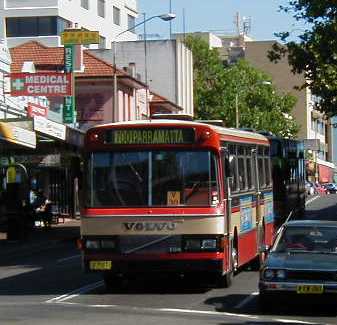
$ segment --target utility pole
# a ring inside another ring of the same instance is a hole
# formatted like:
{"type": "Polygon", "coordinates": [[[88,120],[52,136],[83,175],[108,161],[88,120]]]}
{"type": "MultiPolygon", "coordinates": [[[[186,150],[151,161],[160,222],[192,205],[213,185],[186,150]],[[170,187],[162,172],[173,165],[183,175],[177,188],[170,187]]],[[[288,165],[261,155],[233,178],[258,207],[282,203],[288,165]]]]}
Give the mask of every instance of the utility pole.
{"type": "MultiPolygon", "coordinates": [[[[172,37],[172,21],[170,21],[169,24],[169,38],[171,41],[172,37]]],[[[172,0],[169,0],[169,12],[172,13],[172,0]]]]}

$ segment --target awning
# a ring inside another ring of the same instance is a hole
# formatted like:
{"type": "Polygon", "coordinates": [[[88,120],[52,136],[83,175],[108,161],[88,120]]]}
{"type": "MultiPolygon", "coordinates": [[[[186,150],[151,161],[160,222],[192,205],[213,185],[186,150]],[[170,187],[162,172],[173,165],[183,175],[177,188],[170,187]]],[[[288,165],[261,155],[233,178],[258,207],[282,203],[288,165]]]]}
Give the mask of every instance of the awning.
{"type": "Polygon", "coordinates": [[[0,122],[0,139],[3,140],[19,145],[35,149],[36,147],[36,136],[35,132],[24,129],[14,125],[9,124],[5,122],[0,122]]]}

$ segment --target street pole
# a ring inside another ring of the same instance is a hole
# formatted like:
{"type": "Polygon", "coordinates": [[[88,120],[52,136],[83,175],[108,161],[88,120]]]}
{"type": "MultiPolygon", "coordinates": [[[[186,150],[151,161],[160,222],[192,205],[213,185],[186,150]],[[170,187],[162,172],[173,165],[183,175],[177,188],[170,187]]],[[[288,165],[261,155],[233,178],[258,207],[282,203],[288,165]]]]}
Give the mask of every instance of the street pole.
{"type": "MultiPolygon", "coordinates": [[[[146,46],[146,31],[145,24],[146,22],[155,18],[159,18],[165,21],[170,21],[176,17],[176,15],[171,13],[153,16],[145,19],[145,12],[144,14],[144,20],[141,22],[121,32],[114,37],[113,44],[113,95],[114,97],[112,103],[112,122],[117,121],[119,117],[118,110],[119,103],[118,100],[118,82],[117,78],[116,55],[117,57],[116,41],[118,37],[127,32],[133,30],[140,25],[144,24],[144,39],[145,61],[147,61],[146,46]]],[[[147,67],[145,72],[146,88],[146,92],[148,91],[147,78],[147,67]]],[[[147,105],[147,94],[146,96],[146,107],[147,105]]],[[[145,62],[145,68],[148,64],[145,62]]]]}
{"type": "Polygon", "coordinates": [[[113,42],[113,78],[113,102],[112,121],[113,122],[117,122],[118,118],[118,113],[117,115],[118,107],[118,91],[117,87],[118,87],[117,81],[117,77],[116,58],[116,38],[113,42]]]}
{"type": "Polygon", "coordinates": [[[239,99],[238,96],[238,91],[235,96],[235,111],[236,125],[235,123],[237,129],[238,127],[239,129],[239,114],[238,99],[239,99]]]}
{"type": "MultiPolygon", "coordinates": [[[[318,182],[318,175],[317,160],[318,151],[321,148],[317,148],[319,149],[314,151],[314,155],[315,155],[314,157],[315,163],[314,162],[315,167],[315,174],[314,178],[316,183],[318,182]]],[[[317,140],[317,136],[318,122],[317,124],[318,119],[315,119],[315,140],[317,140]]]]}
{"type": "MultiPolygon", "coordinates": [[[[170,21],[169,24],[169,38],[171,41],[172,37],[172,21],[170,21]]],[[[169,11],[171,14],[172,10],[172,0],[170,0],[169,5],[169,11]]]]}
{"type": "Polygon", "coordinates": [[[147,113],[148,118],[150,118],[150,114],[148,104],[148,91],[149,87],[148,84],[148,80],[147,61],[147,45],[146,26],[146,13],[143,13],[144,29],[144,71],[146,88],[144,89],[146,90],[145,103],[146,115],[147,113]]]}
{"type": "MultiPolygon", "coordinates": [[[[238,128],[240,127],[240,120],[239,103],[239,89],[236,90],[235,99],[235,127],[238,128]]],[[[255,85],[271,85],[271,82],[269,81],[260,81],[255,85]]],[[[251,89],[251,87],[248,88],[251,89]]]]}

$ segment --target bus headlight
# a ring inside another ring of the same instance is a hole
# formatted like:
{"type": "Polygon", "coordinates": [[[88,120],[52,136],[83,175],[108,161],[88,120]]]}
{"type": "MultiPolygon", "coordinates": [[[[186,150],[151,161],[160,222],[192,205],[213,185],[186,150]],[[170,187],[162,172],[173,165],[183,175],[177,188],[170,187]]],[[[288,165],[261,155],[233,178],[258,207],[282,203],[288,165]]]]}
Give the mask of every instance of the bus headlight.
{"type": "Polygon", "coordinates": [[[200,250],[200,245],[201,243],[199,239],[186,239],[185,244],[185,250],[189,251],[193,251],[200,250]]]}
{"type": "Polygon", "coordinates": [[[214,251],[216,250],[218,245],[217,240],[216,238],[211,238],[205,239],[199,238],[201,239],[195,238],[186,238],[185,241],[184,249],[187,251],[214,251]]]}
{"type": "Polygon", "coordinates": [[[286,274],[285,270],[277,270],[276,273],[276,278],[280,280],[282,280],[286,278],[286,274]]]}
{"type": "Polygon", "coordinates": [[[114,240],[107,239],[103,239],[102,241],[101,239],[101,247],[104,249],[112,249],[116,247],[116,244],[114,240]]]}
{"type": "Polygon", "coordinates": [[[206,239],[201,241],[201,249],[204,250],[215,250],[217,247],[217,240],[215,239],[206,239]]]}
{"type": "Polygon", "coordinates": [[[100,248],[100,241],[98,240],[86,240],[85,245],[86,248],[89,249],[96,249],[100,248]]]}

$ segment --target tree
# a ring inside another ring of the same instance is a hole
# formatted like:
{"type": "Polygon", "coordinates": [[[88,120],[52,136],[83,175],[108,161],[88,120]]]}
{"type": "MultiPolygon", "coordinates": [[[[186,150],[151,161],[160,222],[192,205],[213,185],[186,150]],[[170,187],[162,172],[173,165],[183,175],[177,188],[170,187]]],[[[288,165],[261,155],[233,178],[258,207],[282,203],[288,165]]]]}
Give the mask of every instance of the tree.
{"type": "Polygon", "coordinates": [[[335,0],[288,0],[289,5],[279,7],[285,12],[290,13],[299,21],[306,23],[308,27],[299,37],[299,42],[287,41],[292,31],[278,33],[277,35],[285,45],[275,43],[272,51],[269,52],[269,57],[271,61],[277,62],[283,57],[287,57],[290,65],[294,73],[303,73],[307,81],[303,85],[299,85],[301,89],[308,87],[318,100],[314,107],[328,116],[337,115],[337,9],[337,4],[335,0]]]}
{"type": "Polygon", "coordinates": [[[291,116],[291,111],[296,102],[295,97],[287,94],[278,94],[275,87],[269,83],[265,84],[271,78],[263,72],[253,67],[243,60],[238,61],[235,65],[224,65],[221,60],[217,49],[209,49],[207,42],[198,37],[187,36],[186,45],[193,51],[194,79],[194,101],[195,117],[198,119],[221,119],[227,127],[235,127],[236,115],[236,99],[238,99],[238,105],[240,121],[240,127],[245,128],[251,128],[257,130],[269,131],[276,135],[290,138],[296,136],[298,130],[298,126],[291,116]]]}

